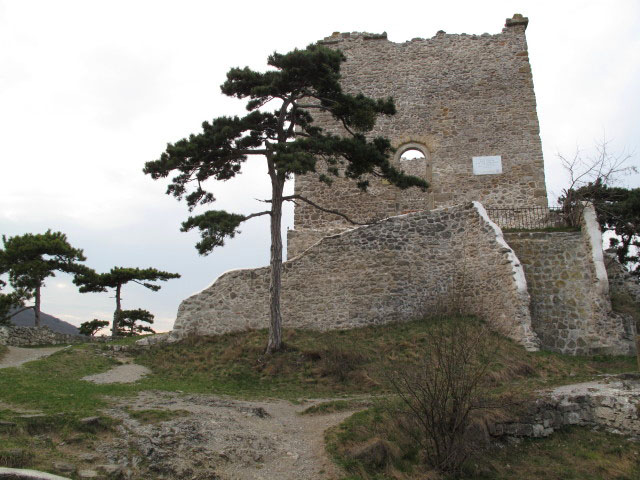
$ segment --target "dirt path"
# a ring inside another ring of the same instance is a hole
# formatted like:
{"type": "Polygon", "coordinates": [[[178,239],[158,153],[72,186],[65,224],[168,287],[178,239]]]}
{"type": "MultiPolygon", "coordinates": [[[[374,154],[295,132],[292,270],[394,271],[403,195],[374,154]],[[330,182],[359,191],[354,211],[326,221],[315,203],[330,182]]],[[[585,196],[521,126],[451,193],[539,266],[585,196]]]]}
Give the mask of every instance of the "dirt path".
{"type": "Polygon", "coordinates": [[[310,404],[294,405],[286,401],[241,401],[206,395],[185,395],[163,392],[142,392],[135,399],[121,400],[105,414],[122,420],[116,439],[97,448],[107,462],[130,468],[142,477],[165,476],[172,478],[214,478],[222,480],[270,480],[333,479],[340,478],[340,472],[326,454],[324,446],[324,433],[326,429],[339,423],[354,412],[350,411],[320,415],[299,415],[310,404]],[[133,410],[175,410],[176,416],[168,421],[143,424],[130,415],[133,410]],[[150,465],[151,472],[138,470],[143,465],[150,465]]]}
{"type": "Polygon", "coordinates": [[[151,372],[149,369],[143,366],[132,363],[126,363],[128,364],[120,365],[102,373],[83,377],[82,380],[89,381],[98,384],[125,383],[134,383],[151,372]]]}
{"type": "Polygon", "coordinates": [[[48,356],[66,347],[62,346],[55,347],[35,348],[25,348],[8,346],[8,351],[0,360],[0,368],[16,367],[28,362],[44,357],[48,356]]]}

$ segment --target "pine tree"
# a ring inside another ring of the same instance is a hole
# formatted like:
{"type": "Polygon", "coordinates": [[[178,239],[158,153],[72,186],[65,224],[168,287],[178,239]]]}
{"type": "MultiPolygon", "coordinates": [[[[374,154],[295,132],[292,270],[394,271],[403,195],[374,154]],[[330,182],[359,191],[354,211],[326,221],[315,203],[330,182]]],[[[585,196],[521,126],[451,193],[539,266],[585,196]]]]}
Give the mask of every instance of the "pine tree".
{"type": "Polygon", "coordinates": [[[26,234],[7,238],[3,235],[4,250],[0,250],[0,274],[8,273],[9,283],[15,292],[2,298],[1,303],[5,306],[15,307],[23,305],[24,301],[34,297],[35,326],[40,328],[41,289],[45,284],[46,278],[54,276],[56,271],[75,273],[86,267],[78,263],[86,260],[81,249],[76,249],[70,245],[65,234],[49,230],[43,234],[26,234]]]}
{"type": "Polygon", "coordinates": [[[79,333],[83,335],[89,336],[93,336],[101,329],[109,325],[110,322],[97,319],[92,319],[94,320],[81,323],[79,329],[79,333]]]}
{"type": "Polygon", "coordinates": [[[99,274],[92,270],[86,269],[74,277],[74,283],[80,287],[79,290],[82,293],[93,292],[107,292],[109,288],[114,289],[116,304],[116,308],[114,312],[112,328],[112,335],[116,338],[120,333],[119,323],[122,310],[121,301],[121,297],[122,287],[131,281],[153,291],[158,291],[162,286],[150,282],[165,281],[174,278],[180,278],[179,274],[162,271],[152,268],[143,269],[137,268],[114,267],[109,272],[99,274]]]}
{"type": "Polygon", "coordinates": [[[283,54],[275,53],[268,58],[268,63],[273,69],[262,73],[246,68],[231,68],[221,88],[223,94],[240,99],[248,99],[246,107],[249,113],[241,118],[223,116],[202,124],[203,131],[168,145],[158,160],[145,163],[144,172],[154,179],[164,178],[175,172],[166,193],[186,201],[190,209],[213,202],[216,198],[205,183],[209,179],[226,181],[238,174],[249,156],[260,156],[265,159],[272,192],[268,210],[245,215],[213,210],[188,218],[182,225],[182,231],[198,228],[202,239],[195,246],[202,255],[210,253],[215,247],[224,245],[224,237],[233,237],[241,223],[253,217],[269,215],[271,226],[270,285],[270,324],[267,354],[282,348],[280,300],[282,253],[281,222],[283,201],[302,201],[322,210],[329,211],[300,195],[283,196],[284,182],[293,176],[315,171],[318,159],[324,159],[329,169],[318,178],[329,185],[333,176],[343,176],[356,181],[359,188],[366,191],[369,176],[383,178],[401,188],[416,186],[426,190],[428,184],[423,179],[405,175],[389,163],[390,142],[383,137],[369,138],[365,135],[372,130],[379,115],[394,115],[395,107],[392,99],[371,99],[361,94],[353,95],[344,93],[340,85],[340,67],[345,58],[341,52],[317,45],[311,45],[305,49],[283,54]],[[334,135],[315,125],[311,111],[330,115],[344,127],[345,136],[334,135]]]}
{"type": "Polygon", "coordinates": [[[135,336],[146,333],[156,333],[149,325],[153,324],[154,316],[149,311],[142,309],[134,309],[132,310],[122,310],[119,314],[119,335],[124,336],[135,336]]]}

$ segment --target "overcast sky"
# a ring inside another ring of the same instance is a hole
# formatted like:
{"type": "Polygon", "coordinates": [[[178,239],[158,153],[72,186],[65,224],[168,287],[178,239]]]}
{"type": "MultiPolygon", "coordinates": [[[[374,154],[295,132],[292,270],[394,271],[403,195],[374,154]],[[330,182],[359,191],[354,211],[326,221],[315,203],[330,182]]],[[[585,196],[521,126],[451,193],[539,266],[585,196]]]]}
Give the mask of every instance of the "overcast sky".
{"type": "MultiPolygon", "coordinates": [[[[267,265],[269,248],[267,218],[254,219],[243,226],[241,234],[207,257],[199,257],[194,247],[197,233],[179,233],[179,224],[188,216],[187,206],[164,194],[166,183],[152,180],[141,172],[144,162],[158,158],[166,145],[200,129],[202,121],[229,114],[243,114],[243,103],[224,97],[218,89],[230,67],[247,65],[262,70],[269,54],[308,45],[336,31],[387,32],[390,40],[399,43],[416,37],[430,38],[437,32],[479,34],[501,32],[506,18],[520,12],[530,19],[527,33],[550,196],[558,194],[567,181],[558,163],[557,152],[572,155],[578,147],[586,157],[594,153],[593,146],[605,134],[613,151],[635,153],[633,161],[638,166],[640,153],[640,1],[531,1],[437,2],[430,1],[358,2],[243,1],[239,2],[187,1],[57,1],[0,0],[0,233],[10,235],[58,230],[65,232],[73,246],[83,248],[90,266],[102,272],[114,266],[151,266],[183,275],[154,293],[132,284],[123,289],[123,308],[146,308],[156,315],[157,330],[171,329],[180,300],[203,288],[228,269],[267,265]]],[[[110,319],[115,305],[110,294],[79,294],[68,277],[61,275],[48,281],[42,300],[42,310],[77,325],[93,318],[110,319]]],[[[268,198],[269,188],[265,165],[254,159],[240,178],[216,187],[217,207],[246,214],[260,207],[252,198],[268,198]]],[[[622,179],[629,186],[640,186],[638,175],[622,179]]],[[[292,225],[292,210],[285,212],[285,228],[292,225]]]]}

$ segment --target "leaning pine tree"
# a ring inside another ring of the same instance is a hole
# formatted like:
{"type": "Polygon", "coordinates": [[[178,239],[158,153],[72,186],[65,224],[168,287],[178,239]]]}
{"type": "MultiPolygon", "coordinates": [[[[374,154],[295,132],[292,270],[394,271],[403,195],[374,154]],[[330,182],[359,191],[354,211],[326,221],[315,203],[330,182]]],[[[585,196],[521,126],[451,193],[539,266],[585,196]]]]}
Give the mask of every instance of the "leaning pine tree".
{"type": "Polygon", "coordinates": [[[320,174],[319,180],[330,185],[332,175],[353,179],[361,190],[366,190],[369,176],[383,178],[401,188],[416,186],[425,189],[429,186],[423,179],[406,175],[391,165],[388,158],[393,149],[386,138],[367,138],[366,133],[372,130],[378,115],[395,115],[393,99],[371,99],[361,94],[351,95],[343,92],[340,85],[340,67],[345,58],[341,52],[312,44],[305,49],[283,54],[275,53],[268,58],[268,64],[274,69],[261,73],[247,68],[231,68],[221,89],[225,95],[248,100],[246,107],[249,112],[245,117],[220,117],[202,124],[203,132],[169,145],[159,159],[146,163],[143,171],[154,179],[164,178],[176,171],[166,192],[180,199],[185,198],[191,210],[200,204],[212,203],[215,199],[204,183],[208,179],[229,180],[239,173],[248,156],[261,156],[265,158],[272,189],[270,209],[246,215],[213,210],[189,218],[182,225],[182,232],[198,228],[202,239],[196,246],[201,255],[209,254],[215,246],[223,246],[225,237],[233,237],[241,223],[251,218],[268,214],[271,218],[270,328],[266,352],[271,353],[282,348],[280,299],[282,255],[281,222],[283,201],[302,201],[322,210],[329,211],[300,195],[283,196],[284,183],[292,176],[314,172],[319,159],[326,161],[328,174],[320,174]],[[314,125],[313,111],[328,113],[344,127],[345,136],[335,136],[314,125]]]}

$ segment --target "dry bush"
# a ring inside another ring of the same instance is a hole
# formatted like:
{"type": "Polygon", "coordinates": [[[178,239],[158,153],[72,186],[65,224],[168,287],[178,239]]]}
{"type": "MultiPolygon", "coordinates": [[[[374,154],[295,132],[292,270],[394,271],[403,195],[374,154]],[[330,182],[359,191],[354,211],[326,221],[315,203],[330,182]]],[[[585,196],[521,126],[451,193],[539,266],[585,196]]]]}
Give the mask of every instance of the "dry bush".
{"type": "Polygon", "coordinates": [[[390,381],[404,403],[403,414],[398,417],[421,448],[426,463],[440,471],[456,474],[465,460],[472,453],[475,440],[473,416],[476,411],[496,407],[488,402],[487,381],[497,346],[495,336],[490,333],[487,328],[469,320],[444,321],[433,328],[424,345],[423,357],[418,365],[407,365],[390,375],[390,381]]]}

